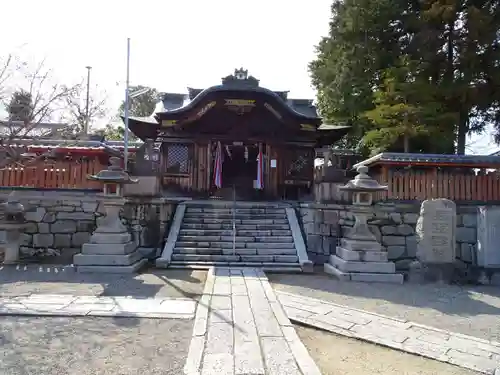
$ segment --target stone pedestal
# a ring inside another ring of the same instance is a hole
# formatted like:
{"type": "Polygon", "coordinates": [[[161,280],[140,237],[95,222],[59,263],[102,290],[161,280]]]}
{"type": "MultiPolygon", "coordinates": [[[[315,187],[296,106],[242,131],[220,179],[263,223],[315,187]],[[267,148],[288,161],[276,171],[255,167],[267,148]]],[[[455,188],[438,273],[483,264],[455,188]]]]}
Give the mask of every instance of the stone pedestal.
{"type": "Polygon", "coordinates": [[[344,185],[346,180],[345,174],[343,170],[325,164],[321,169],[320,173],[314,183],[314,197],[316,202],[334,202],[349,201],[349,194],[341,189],[344,185]]]}
{"type": "Polygon", "coordinates": [[[136,184],[128,184],[124,186],[124,196],[160,196],[160,178],[157,176],[138,176],[134,178],[138,181],[136,184]]]}
{"type": "Polygon", "coordinates": [[[3,264],[16,264],[19,260],[20,248],[20,244],[21,240],[20,238],[21,232],[29,225],[26,223],[0,223],[0,231],[4,231],[5,235],[3,239],[0,243],[0,253],[3,253],[3,264]]]}
{"type": "Polygon", "coordinates": [[[341,239],[340,246],[337,246],[336,255],[331,255],[329,262],[324,264],[324,271],[329,274],[336,276],[341,280],[352,281],[375,282],[403,283],[404,279],[403,275],[395,273],[395,263],[388,261],[388,254],[377,241],[375,237],[368,228],[367,221],[368,217],[372,215],[369,207],[356,207],[353,213],[355,219],[355,223],[353,227],[345,237],[341,239]]]}
{"type": "Polygon", "coordinates": [[[90,242],[83,245],[81,254],[74,255],[74,264],[79,272],[131,273],[136,271],[148,262],[137,249],[138,245],[132,239],[131,235],[122,223],[119,214],[126,201],[120,198],[104,198],[103,203],[106,214],[100,221],[98,227],[90,238],[90,242]]]}
{"type": "Polygon", "coordinates": [[[316,182],[314,186],[314,197],[315,201],[323,203],[328,202],[347,202],[349,199],[349,194],[339,189],[345,184],[341,182],[328,182],[322,181],[320,182],[316,182]]]}

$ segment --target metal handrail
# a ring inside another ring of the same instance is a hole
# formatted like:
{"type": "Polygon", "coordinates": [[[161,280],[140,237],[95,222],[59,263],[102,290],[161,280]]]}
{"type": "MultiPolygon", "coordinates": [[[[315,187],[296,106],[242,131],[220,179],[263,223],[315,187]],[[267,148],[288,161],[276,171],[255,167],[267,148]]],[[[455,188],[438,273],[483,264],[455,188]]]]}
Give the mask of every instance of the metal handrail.
{"type": "Polygon", "coordinates": [[[236,197],[235,189],[235,185],[233,184],[233,198],[232,217],[233,235],[233,256],[235,256],[235,240],[236,234],[235,215],[236,197]]]}

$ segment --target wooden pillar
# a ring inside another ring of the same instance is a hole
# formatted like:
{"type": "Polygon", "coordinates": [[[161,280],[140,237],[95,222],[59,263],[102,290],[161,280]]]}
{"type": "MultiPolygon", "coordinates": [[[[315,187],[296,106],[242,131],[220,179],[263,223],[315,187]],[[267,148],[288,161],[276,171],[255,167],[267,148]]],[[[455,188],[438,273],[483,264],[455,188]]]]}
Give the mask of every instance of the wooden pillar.
{"type": "MultiPolygon", "coordinates": [[[[390,184],[389,181],[389,170],[387,165],[383,165],[381,168],[381,182],[379,182],[383,185],[388,185],[387,198],[393,198],[392,189],[392,180],[390,184]]],[[[382,196],[384,194],[383,192],[379,194],[382,196]]]]}
{"type": "Polygon", "coordinates": [[[268,188],[266,189],[268,194],[273,197],[278,197],[278,161],[279,155],[278,150],[279,150],[276,146],[271,144],[267,144],[266,151],[267,158],[266,169],[266,181],[268,188]],[[271,168],[272,160],[275,160],[274,168],[271,168]]]}
{"type": "Polygon", "coordinates": [[[206,181],[205,188],[208,192],[211,188],[211,171],[213,167],[212,162],[212,156],[211,158],[212,152],[212,142],[208,141],[206,152],[206,158],[207,162],[205,175],[206,181]]]}

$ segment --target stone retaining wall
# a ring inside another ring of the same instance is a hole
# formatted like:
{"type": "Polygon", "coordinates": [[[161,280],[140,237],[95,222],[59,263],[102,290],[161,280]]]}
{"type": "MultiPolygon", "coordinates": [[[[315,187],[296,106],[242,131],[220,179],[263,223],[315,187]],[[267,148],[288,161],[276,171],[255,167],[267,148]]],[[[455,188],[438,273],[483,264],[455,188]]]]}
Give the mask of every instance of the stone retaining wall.
{"type": "MultiPolygon", "coordinates": [[[[398,269],[402,270],[407,269],[410,262],[415,259],[417,246],[415,232],[415,227],[419,216],[420,204],[394,203],[380,203],[373,206],[374,212],[369,224],[371,230],[377,238],[387,249],[390,260],[395,261],[398,269]]],[[[302,204],[297,208],[309,256],[311,260],[318,264],[326,263],[330,254],[334,254],[338,240],[346,229],[354,224],[354,216],[350,211],[351,205],[323,204],[302,204]]],[[[457,257],[466,263],[473,263],[477,238],[476,229],[477,213],[477,206],[457,206],[457,230],[456,234],[457,246],[457,257]]]]}
{"type": "MultiPolygon", "coordinates": [[[[91,234],[96,227],[96,223],[103,214],[103,207],[96,194],[76,193],[60,193],[20,192],[16,196],[26,208],[26,219],[30,224],[22,235],[21,249],[22,255],[28,256],[41,255],[57,255],[59,261],[70,263],[73,255],[81,251],[81,246],[89,240],[91,234]]],[[[176,202],[161,198],[147,198],[137,199],[128,199],[122,214],[124,224],[128,226],[133,234],[134,239],[140,247],[155,248],[160,244],[175,210],[176,202]]],[[[2,200],[7,198],[2,196],[2,200]]]]}

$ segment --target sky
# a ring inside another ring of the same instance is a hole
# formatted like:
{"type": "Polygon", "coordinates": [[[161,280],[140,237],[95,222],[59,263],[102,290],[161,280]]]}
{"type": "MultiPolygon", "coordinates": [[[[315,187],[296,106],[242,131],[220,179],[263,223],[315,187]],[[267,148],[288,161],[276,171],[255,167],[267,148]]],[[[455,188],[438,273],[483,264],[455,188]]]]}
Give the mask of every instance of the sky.
{"type": "MultiPolygon", "coordinates": [[[[331,0],[254,0],[250,1],[232,0],[88,0],[84,1],[50,0],[26,0],[21,2],[13,1],[2,1],[2,14],[13,16],[2,17],[2,30],[12,30],[0,39],[0,57],[13,52],[37,61],[45,58],[58,82],[77,83],[86,77],[86,66],[91,66],[91,87],[98,86],[95,90],[106,92],[109,106],[116,110],[124,97],[126,72],[126,39],[131,37],[130,72],[130,84],[155,87],[158,91],[187,93],[187,87],[204,88],[219,84],[221,78],[233,73],[234,69],[242,67],[259,80],[262,86],[274,90],[288,90],[291,98],[316,98],[306,66],[315,57],[315,48],[321,37],[328,34],[331,0]]],[[[496,150],[488,134],[472,138],[469,143],[476,153],[488,153],[496,150]]]]}

